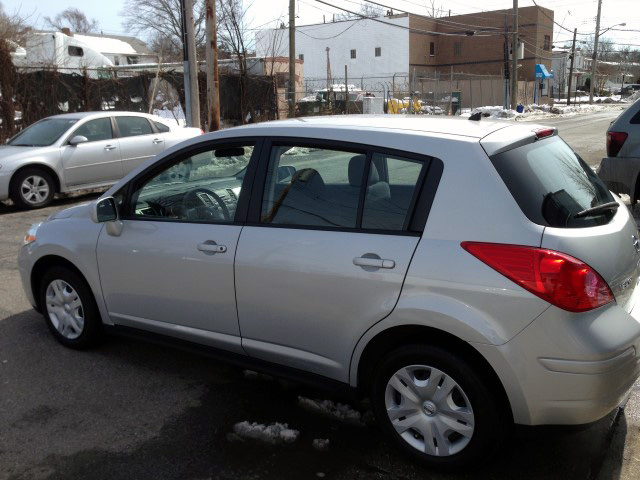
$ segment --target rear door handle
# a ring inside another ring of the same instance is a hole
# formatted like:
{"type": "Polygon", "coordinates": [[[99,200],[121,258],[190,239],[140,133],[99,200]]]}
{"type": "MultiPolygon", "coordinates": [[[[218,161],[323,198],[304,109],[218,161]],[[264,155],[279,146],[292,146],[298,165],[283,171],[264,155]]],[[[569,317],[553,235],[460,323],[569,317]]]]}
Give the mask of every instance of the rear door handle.
{"type": "Polygon", "coordinates": [[[374,258],[361,257],[357,257],[353,259],[353,264],[357,266],[366,267],[382,268],[389,269],[393,269],[395,266],[395,261],[386,259],[374,258]]]}
{"type": "Polygon", "coordinates": [[[117,148],[116,146],[110,145],[106,145],[104,148],[104,150],[109,151],[117,148]]]}
{"type": "Polygon", "coordinates": [[[198,244],[197,249],[203,252],[212,254],[219,253],[224,253],[227,251],[227,247],[224,245],[219,245],[215,243],[217,242],[211,241],[206,241],[206,242],[198,244]]]}
{"type": "Polygon", "coordinates": [[[151,141],[155,144],[159,144],[163,142],[163,140],[158,138],[156,138],[151,141]]]}

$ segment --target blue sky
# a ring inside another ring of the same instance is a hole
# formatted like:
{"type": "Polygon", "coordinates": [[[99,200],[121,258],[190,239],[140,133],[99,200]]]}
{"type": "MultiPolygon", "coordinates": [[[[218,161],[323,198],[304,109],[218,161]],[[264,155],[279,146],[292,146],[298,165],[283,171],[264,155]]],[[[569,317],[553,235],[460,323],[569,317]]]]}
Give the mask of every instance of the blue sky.
{"type": "MultiPolygon", "coordinates": [[[[70,0],[2,0],[5,10],[10,13],[19,11],[21,15],[30,17],[31,22],[42,26],[44,16],[52,16],[70,6],[78,7],[90,18],[97,19],[104,33],[125,33],[122,26],[122,19],[119,15],[125,0],[98,1],[94,0],[81,2],[70,0]]],[[[571,30],[575,27],[580,31],[588,32],[595,30],[595,18],[597,10],[597,0],[539,0],[537,4],[555,10],[555,20],[571,30]]],[[[253,27],[278,25],[281,21],[288,22],[288,0],[254,0],[245,2],[249,9],[248,16],[253,27]]],[[[640,11],[637,0],[603,0],[603,9],[602,28],[625,22],[627,26],[622,28],[640,30],[640,11]]],[[[512,7],[512,0],[458,0],[435,2],[436,6],[441,5],[446,12],[451,8],[452,14],[507,8],[512,7]]],[[[297,24],[305,24],[322,22],[324,14],[328,20],[338,10],[312,0],[296,0],[298,15],[297,24]]],[[[431,0],[377,0],[383,3],[418,14],[424,14],[427,10],[426,5],[431,5],[431,0]]],[[[606,35],[619,42],[640,44],[640,32],[611,32],[606,35]]],[[[357,11],[360,0],[325,0],[330,3],[357,11]]],[[[554,42],[572,37],[570,33],[556,27],[554,42]]],[[[533,6],[533,0],[520,0],[520,6],[533,6]]]]}

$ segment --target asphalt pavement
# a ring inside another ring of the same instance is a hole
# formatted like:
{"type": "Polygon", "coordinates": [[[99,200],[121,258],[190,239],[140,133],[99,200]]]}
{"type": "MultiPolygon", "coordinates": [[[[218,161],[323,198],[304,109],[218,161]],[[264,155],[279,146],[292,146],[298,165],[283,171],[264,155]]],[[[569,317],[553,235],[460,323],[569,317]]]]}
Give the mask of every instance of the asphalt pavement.
{"type": "MultiPolygon", "coordinates": [[[[351,404],[365,419],[357,424],[301,407],[299,396],[326,400],[327,394],[273,379],[246,375],[242,370],[208,358],[152,344],[121,338],[110,338],[93,350],[78,352],[61,347],[50,335],[41,316],[32,310],[23,295],[16,264],[16,254],[28,226],[69,205],[94,199],[96,194],[56,201],[51,208],[25,213],[0,204],[0,429],[0,479],[297,479],[312,478],[355,479],[589,479],[638,478],[639,392],[635,390],[628,406],[587,427],[518,429],[495,459],[465,475],[444,475],[428,471],[396,451],[369,420],[367,404],[351,404]],[[245,421],[264,423],[282,422],[301,433],[295,443],[273,445],[250,440],[243,441],[230,434],[235,423],[245,421]],[[330,439],[327,451],[313,449],[313,439],[330,439]]],[[[561,135],[581,153],[590,151],[583,137],[602,139],[592,158],[604,155],[604,133],[612,112],[556,120],[561,135]]]]}

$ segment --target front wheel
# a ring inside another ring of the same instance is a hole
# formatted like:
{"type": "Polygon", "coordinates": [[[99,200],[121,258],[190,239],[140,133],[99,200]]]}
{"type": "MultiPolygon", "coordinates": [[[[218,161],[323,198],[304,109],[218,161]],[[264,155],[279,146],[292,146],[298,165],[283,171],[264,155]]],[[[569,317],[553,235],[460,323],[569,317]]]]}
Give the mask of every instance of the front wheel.
{"type": "Polygon", "coordinates": [[[475,463],[481,463],[497,450],[504,439],[509,423],[509,415],[497,392],[492,390],[491,383],[467,361],[440,348],[428,345],[413,345],[400,348],[389,353],[378,363],[372,388],[372,404],[378,421],[383,429],[401,449],[419,459],[430,467],[453,470],[466,468],[475,463]]]}
{"type": "Polygon", "coordinates": [[[102,322],[95,300],[91,291],[85,280],[76,271],[63,267],[53,267],[44,274],[41,282],[40,295],[40,303],[46,323],[56,339],[65,346],[76,349],[83,349],[94,345],[100,337],[102,322]]]}
{"type": "Polygon", "coordinates": [[[52,202],[55,194],[55,184],[51,174],[44,170],[39,168],[28,168],[17,173],[12,180],[11,187],[11,198],[16,205],[22,208],[33,209],[46,207],[52,202]]]}

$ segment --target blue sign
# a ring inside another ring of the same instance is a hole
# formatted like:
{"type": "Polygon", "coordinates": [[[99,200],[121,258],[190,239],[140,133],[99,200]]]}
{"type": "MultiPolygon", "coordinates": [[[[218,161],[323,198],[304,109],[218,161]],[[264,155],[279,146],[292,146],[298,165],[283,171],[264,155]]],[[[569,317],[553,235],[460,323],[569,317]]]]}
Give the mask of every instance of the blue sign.
{"type": "Polygon", "coordinates": [[[535,74],[536,78],[553,78],[554,74],[548,72],[545,65],[543,64],[536,64],[535,67],[535,74]]]}

